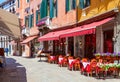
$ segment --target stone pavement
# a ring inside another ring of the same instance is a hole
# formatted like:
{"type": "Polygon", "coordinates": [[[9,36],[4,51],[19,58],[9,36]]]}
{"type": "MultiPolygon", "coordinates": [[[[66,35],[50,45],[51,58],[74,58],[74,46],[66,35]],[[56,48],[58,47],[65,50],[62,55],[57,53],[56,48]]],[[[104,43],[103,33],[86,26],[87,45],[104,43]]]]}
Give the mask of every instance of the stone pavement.
{"type": "Polygon", "coordinates": [[[6,58],[7,64],[7,65],[4,69],[0,69],[0,82],[104,82],[102,81],[107,82],[119,82],[120,80],[120,79],[110,78],[105,80],[101,79],[96,79],[95,77],[91,77],[85,76],[80,74],[80,71],[70,71],[65,67],[60,67],[56,64],[50,64],[46,62],[43,62],[39,61],[39,58],[24,58],[17,56],[10,56],[6,58]]]}

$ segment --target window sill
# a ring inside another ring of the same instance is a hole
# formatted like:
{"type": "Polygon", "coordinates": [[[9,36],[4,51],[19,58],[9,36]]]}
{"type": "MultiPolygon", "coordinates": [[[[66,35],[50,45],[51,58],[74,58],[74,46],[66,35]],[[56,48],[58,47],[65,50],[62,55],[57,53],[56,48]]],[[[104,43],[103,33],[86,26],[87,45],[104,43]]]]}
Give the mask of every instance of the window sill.
{"type": "Polygon", "coordinates": [[[87,7],[82,9],[83,11],[89,9],[91,7],[89,6],[87,7]]]}
{"type": "Polygon", "coordinates": [[[68,14],[66,13],[71,13],[77,9],[71,9],[73,10],[69,10],[69,11],[65,13],[68,14]]]}

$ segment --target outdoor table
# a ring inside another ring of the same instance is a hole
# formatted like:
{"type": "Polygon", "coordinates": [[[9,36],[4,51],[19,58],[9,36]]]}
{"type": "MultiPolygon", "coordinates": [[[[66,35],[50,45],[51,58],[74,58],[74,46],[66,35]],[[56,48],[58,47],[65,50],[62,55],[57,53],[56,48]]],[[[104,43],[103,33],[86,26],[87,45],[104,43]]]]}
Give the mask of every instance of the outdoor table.
{"type": "Polygon", "coordinates": [[[61,65],[64,58],[63,57],[59,57],[58,59],[59,61],[59,65],[61,65]]]}
{"type": "Polygon", "coordinates": [[[76,59],[69,59],[68,61],[68,65],[69,69],[72,69],[73,71],[73,67],[75,60],[76,59]]]}
{"type": "Polygon", "coordinates": [[[87,72],[87,66],[91,65],[90,64],[90,62],[82,62],[82,65],[81,74],[85,72],[87,72]]]}
{"type": "Polygon", "coordinates": [[[86,65],[90,65],[90,62],[82,62],[84,69],[88,66],[86,65]]]}

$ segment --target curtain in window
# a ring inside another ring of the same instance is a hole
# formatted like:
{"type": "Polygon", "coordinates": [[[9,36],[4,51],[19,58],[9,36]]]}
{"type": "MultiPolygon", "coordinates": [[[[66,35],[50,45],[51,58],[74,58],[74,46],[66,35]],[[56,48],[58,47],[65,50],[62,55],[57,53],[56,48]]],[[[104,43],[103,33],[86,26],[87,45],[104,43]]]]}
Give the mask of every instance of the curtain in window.
{"type": "Polygon", "coordinates": [[[85,7],[88,7],[90,4],[90,0],[85,0],[85,7]]]}
{"type": "Polygon", "coordinates": [[[70,9],[69,4],[69,0],[66,0],[66,11],[67,13],[70,9]]]}
{"type": "Polygon", "coordinates": [[[50,18],[53,18],[54,16],[54,0],[50,0],[50,18]]]}
{"type": "Polygon", "coordinates": [[[47,0],[42,0],[40,11],[40,15],[41,19],[47,16],[47,0]]]}

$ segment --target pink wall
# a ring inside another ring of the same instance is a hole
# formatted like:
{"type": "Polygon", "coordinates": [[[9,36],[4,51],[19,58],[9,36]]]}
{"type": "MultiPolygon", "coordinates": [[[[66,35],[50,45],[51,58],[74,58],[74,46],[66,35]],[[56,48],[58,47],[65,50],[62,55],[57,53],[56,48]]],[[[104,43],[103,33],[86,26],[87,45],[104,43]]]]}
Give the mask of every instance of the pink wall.
{"type": "Polygon", "coordinates": [[[76,23],[76,10],[71,10],[66,13],[65,8],[65,0],[58,0],[58,16],[53,18],[52,20],[53,26],[57,26],[56,25],[58,26],[53,28],[55,28],[65,26],[71,24],[76,23]]]}

